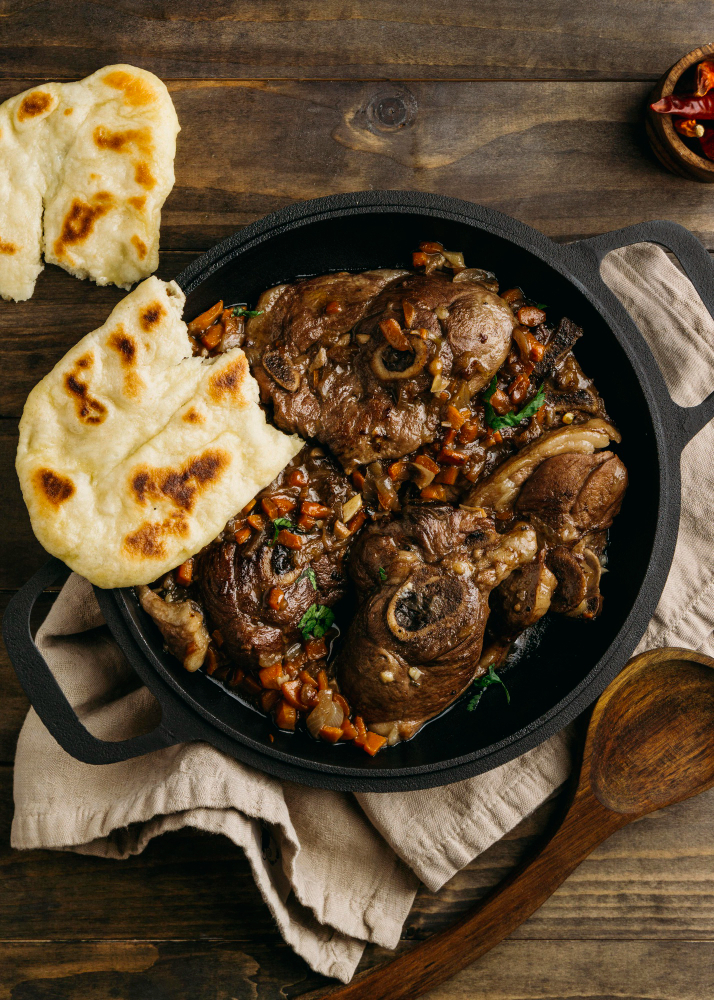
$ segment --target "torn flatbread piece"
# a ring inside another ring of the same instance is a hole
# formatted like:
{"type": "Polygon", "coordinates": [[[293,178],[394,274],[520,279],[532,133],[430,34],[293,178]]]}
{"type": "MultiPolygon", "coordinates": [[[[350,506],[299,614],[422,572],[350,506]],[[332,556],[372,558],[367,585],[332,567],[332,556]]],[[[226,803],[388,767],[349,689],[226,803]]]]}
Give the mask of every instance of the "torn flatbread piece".
{"type": "Polygon", "coordinates": [[[90,277],[100,285],[115,284],[126,289],[157,269],[161,208],[174,183],[174,161],[178,119],[166,85],[153,74],[129,65],[106,66],[80,82],[42,84],[0,104],[0,296],[18,301],[30,298],[44,258],[80,278],[90,277]]]}
{"type": "Polygon", "coordinates": [[[216,537],[229,519],[273,479],[298,452],[304,442],[269,425],[258,403],[258,389],[242,349],[235,348],[210,360],[193,355],[182,313],[184,296],[178,285],[149,277],[115,307],[105,325],[82,338],[30,393],[21,420],[16,467],[35,534],[46,549],[96,585],[106,588],[146,584],[190,557],[216,537]]]}

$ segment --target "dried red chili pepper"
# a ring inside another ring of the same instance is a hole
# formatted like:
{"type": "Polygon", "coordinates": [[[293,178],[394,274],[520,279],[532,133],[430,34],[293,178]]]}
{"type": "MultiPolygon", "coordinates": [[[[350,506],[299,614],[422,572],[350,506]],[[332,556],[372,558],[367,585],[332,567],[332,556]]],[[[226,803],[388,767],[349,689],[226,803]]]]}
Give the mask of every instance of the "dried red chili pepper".
{"type": "Polygon", "coordinates": [[[700,141],[702,152],[706,158],[714,161],[714,128],[706,128],[703,136],[701,137],[700,141]]]}
{"type": "Polygon", "coordinates": [[[705,96],[714,86],[714,62],[708,61],[703,61],[697,65],[697,76],[696,78],[697,84],[695,92],[696,96],[705,96]]]}
{"type": "Polygon", "coordinates": [[[672,114],[692,119],[714,119],[714,93],[709,93],[704,96],[686,95],[672,95],[665,97],[650,105],[651,109],[662,114],[672,114]]]}
{"type": "Polygon", "coordinates": [[[674,128],[681,134],[688,138],[701,138],[705,132],[704,126],[699,123],[694,119],[674,119],[674,128]]]}

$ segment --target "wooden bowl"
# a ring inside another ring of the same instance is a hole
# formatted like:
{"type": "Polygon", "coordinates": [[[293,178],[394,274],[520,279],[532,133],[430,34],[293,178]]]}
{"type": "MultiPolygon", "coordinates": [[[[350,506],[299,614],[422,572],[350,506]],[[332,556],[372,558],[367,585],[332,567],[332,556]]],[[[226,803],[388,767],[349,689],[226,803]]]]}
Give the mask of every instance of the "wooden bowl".
{"type": "Polygon", "coordinates": [[[691,88],[684,88],[693,93],[695,85],[693,68],[702,60],[714,57],[714,43],[708,43],[689,52],[665,73],[653,90],[648,100],[646,123],[647,135],[653,150],[663,165],[673,173],[705,183],[714,183],[714,162],[694,152],[674,128],[672,116],[653,112],[649,106],[662,97],[671,95],[685,74],[691,75],[691,88]]]}

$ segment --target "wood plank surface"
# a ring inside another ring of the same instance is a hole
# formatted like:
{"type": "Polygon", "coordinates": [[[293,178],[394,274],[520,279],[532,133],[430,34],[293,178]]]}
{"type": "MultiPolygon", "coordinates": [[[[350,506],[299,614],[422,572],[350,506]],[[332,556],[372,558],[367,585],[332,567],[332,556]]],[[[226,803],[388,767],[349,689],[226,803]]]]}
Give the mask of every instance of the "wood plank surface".
{"type": "MultiPolygon", "coordinates": [[[[496,208],[560,240],[570,240],[664,215],[688,227],[714,249],[714,204],[709,186],[668,174],[649,150],[641,117],[650,84],[633,82],[417,83],[354,82],[206,81],[173,82],[170,87],[181,124],[176,165],[176,186],[164,206],[161,242],[163,250],[205,249],[242,226],[292,202],[333,193],[372,189],[415,189],[459,197],[496,208]],[[398,129],[381,121],[377,110],[386,97],[403,103],[410,122],[398,129]]],[[[25,307],[0,303],[21,325],[27,315],[52,328],[54,318],[39,313],[44,280],[41,276],[35,298],[25,307]]],[[[39,81],[27,79],[0,81],[0,101],[39,81]]],[[[90,293],[78,290],[80,300],[86,301],[90,293]]]]}
{"type": "MultiPolygon", "coordinates": [[[[659,216],[682,222],[714,250],[714,191],[665,173],[648,149],[641,115],[652,83],[686,51],[711,38],[711,0],[546,0],[456,0],[440,7],[422,0],[129,0],[0,0],[0,101],[43,80],[79,78],[110,62],[132,62],[166,79],[182,125],[176,163],[176,184],[163,213],[160,278],[174,277],[194,256],[241,227],[295,200],[360,189],[396,188],[438,192],[490,205],[564,242],[659,216]]],[[[0,665],[0,1000],[210,1000],[291,998],[325,985],[281,940],[241,852],[225,839],[189,831],[164,836],[125,863],[50,851],[15,852],[9,847],[14,747],[28,704],[2,648],[0,665]]],[[[714,976],[714,791],[630,825],[597,850],[525,925],[481,961],[429,995],[434,1000],[709,1000],[714,976]]],[[[124,292],[78,281],[51,265],[44,271],[30,303],[0,303],[0,610],[46,556],[32,535],[13,468],[19,417],[28,392],[82,335],[100,325],[124,292]]],[[[399,952],[446,926],[508,873],[532,846],[560,805],[550,801],[434,894],[421,889],[403,931],[399,952]]],[[[361,967],[388,961],[392,953],[370,946],[361,967]]],[[[39,602],[37,621],[49,610],[52,595],[39,602]]]]}
{"type": "Polygon", "coordinates": [[[708,39],[712,33],[711,4],[705,0],[601,0],[591,2],[500,0],[499,4],[459,0],[437,6],[427,0],[314,0],[291,4],[285,0],[111,0],[67,3],[62,0],[0,0],[0,13],[6,17],[0,42],[0,74],[9,77],[35,75],[50,79],[75,78],[110,62],[134,62],[166,78],[459,79],[656,79],[685,52],[708,39]]]}

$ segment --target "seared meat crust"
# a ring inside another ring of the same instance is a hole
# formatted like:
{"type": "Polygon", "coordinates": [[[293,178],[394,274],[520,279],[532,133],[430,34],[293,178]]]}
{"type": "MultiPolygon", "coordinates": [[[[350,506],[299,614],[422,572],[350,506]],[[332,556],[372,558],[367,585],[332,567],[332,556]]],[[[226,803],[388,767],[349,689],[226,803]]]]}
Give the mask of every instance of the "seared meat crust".
{"type": "Polygon", "coordinates": [[[465,689],[476,672],[489,610],[488,595],[512,570],[536,557],[537,544],[534,530],[524,523],[499,536],[493,521],[482,515],[446,506],[407,507],[402,518],[385,526],[371,525],[358,541],[351,562],[351,572],[363,599],[336,665],[338,680],[349,701],[368,724],[409,720],[413,727],[439,713],[465,689]],[[380,583],[380,566],[387,578],[380,583]]]}
{"type": "Polygon", "coordinates": [[[514,322],[513,315],[506,302],[480,284],[453,281],[441,272],[428,275],[391,271],[376,271],[353,275],[344,273],[319,277],[271,290],[257,304],[264,313],[248,322],[245,347],[265,402],[271,401],[277,426],[326,443],[347,469],[382,458],[400,458],[437,437],[442,402],[432,387],[435,376],[468,378],[474,392],[485,386],[508,354],[514,322]],[[390,320],[403,332],[399,348],[385,338],[381,325],[390,320]]]}
{"type": "MultiPolygon", "coordinates": [[[[226,651],[241,665],[257,667],[262,654],[281,653],[302,637],[297,626],[313,602],[332,607],[344,594],[347,581],[346,557],[352,538],[338,539],[327,525],[300,535],[302,548],[294,550],[273,541],[275,532],[271,521],[267,525],[245,545],[238,545],[231,530],[224,532],[222,537],[202,552],[196,559],[195,580],[201,601],[211,621],[220,631],[226,651]],[[282,590],[285,600],[279,607],[270,607],[269,596],[275,586],[282,590]]],[[[341,470],[319,449],[305,448],[257,498],[256,510],[260,510],[260,499],[276,495],[328,505],[339,514],[342,503],[354,492],[341,470]],[[289,486],[290,474],[296,470],[304,470],[307,486],[289,486]]]]}

